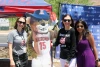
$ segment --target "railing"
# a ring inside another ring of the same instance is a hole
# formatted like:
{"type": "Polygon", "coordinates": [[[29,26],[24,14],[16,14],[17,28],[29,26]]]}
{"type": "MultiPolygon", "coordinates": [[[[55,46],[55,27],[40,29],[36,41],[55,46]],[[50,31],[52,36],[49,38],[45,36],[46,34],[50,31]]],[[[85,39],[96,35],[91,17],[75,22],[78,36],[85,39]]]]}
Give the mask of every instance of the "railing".
{"type": "Polygon", "coordinates": [[[6,43],[0,43],[0,47],[8,47],[8,44],[6,43]]]}
{"type": "MultiPolygon", "coordinates": [[[[0,67],[10,67],[10,64],[9,59],[5,58],[7,59],[3,58],[0,58],[0,67]]],[[[31,67],[31,60],[28,60],[28,63],[27,67],[31,67]]]]}
{"type": "MultiPolygon", "coordinates": [[[[0,67],[10,67],[10,62],[9,58],[1,58],[0,56],[0,67]]],[[[0,43],[0,47],[8,47],[8,44],[6,43],[0,43]]],[[[28,60],[28,63],[27,67],[31,67],[31,60],[28,60]]]]}

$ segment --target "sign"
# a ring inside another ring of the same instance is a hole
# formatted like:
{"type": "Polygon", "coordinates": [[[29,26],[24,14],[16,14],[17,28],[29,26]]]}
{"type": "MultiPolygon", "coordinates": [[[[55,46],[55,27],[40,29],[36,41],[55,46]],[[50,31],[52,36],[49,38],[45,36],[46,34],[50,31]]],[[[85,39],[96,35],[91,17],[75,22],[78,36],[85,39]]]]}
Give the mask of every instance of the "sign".
{"type": "Polygon", "coordinates": [[[9,27],[9,20],[5,18],[0,18],[0,27],[9,27]]]}
{"type": "Polygon", "coordinates": [[[67,4],[61,4],[60,13],[60,22],[59,27],[62,28],[61,21],[62,15],[69,14],[71,15],[74,20],[75,21],[79,19],[82,19],[87,22],[89,29],[92,33],[94,37],[97,50],[98,50],[98,56],[100,59],[100,7],[98,6],[91,6],[81,5],[67,4]]]}

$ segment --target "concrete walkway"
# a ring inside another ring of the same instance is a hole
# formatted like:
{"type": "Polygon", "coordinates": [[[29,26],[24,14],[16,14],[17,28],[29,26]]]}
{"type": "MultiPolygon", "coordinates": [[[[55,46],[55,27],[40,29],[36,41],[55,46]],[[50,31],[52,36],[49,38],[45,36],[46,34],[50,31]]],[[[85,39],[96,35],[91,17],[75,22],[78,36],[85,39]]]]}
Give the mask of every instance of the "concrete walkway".
{"type": "Polygon", "coordinates": [[[0,35],[6,35],[12,30],[0,30],[0,35]]]}

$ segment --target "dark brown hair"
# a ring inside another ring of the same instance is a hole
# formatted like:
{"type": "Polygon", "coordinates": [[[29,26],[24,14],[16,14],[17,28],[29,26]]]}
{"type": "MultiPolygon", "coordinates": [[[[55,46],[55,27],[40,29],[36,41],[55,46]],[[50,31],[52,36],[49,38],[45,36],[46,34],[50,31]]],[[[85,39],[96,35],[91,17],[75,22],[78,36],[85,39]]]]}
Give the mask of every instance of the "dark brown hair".
{"type": "MultiPolygon", "coordinates": [[[[15,23],[14,29],[17,29],[17,23],[19,20],[21,18],[25,19],[25,24],[26,22],[26,18],[25,17],[18,17],[15,23]]],[[[26,24],[23,29],[24,31],[26,27],[26,24]]]]}
{"type": "Polygon", "coordinates": [[[83,37],[86,38],[86,36],[90,34],[90,31],[88,29],[88,25],[85,23],[87,22],[81,19],[80,19],[78,20],[77,20],[75,24],[75,28],[76,40],[78,41],[79,32],[77,30],[77,26],[80,22],[84,27],[84,31],[82,33],[83,37]]]}
{"type": "MultiPolygon", "coordinates": [[[[64,20],[65,17],[68,16],[71,18],[71,25],[70,26],[74,28],[74,21],[71,15],[67,14],[62,16],[62,20],[64,20]]],[[[64,26],[63,21],[62,23],[63,28],[64,26]]]]}

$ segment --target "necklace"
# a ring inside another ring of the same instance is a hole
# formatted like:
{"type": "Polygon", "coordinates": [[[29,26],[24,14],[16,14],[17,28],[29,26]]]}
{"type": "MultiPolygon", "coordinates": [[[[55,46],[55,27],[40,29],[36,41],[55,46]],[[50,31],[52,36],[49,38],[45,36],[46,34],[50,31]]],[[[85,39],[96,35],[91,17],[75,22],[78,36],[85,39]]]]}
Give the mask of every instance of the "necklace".
{"type": "Polygon", "coordinates": [[[22,40],[21,45],[25,46],[25,39],[23,34],[24,32],[22,29],[21,34],[17,29],[17,32],[19,36],[19,38],[20,36],[22,40]]]}

